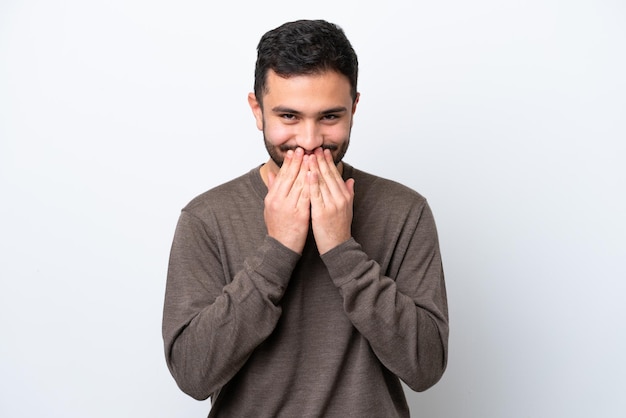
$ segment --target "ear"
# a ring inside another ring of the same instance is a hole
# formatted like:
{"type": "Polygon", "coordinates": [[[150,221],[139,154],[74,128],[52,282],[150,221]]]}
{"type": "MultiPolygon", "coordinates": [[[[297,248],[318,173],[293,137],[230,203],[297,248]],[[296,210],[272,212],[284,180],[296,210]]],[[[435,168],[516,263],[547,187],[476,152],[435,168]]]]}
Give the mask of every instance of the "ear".
{"type": "Polygon", "coordinates": [[[352,127],[354,122],[354,115],[356,111],[357,105],[359,101],[360,97],[360,93],[357,92],[354,102],[353,102],[351,111],[352,117],[350,121],[350,127],[352,127]]]}
{"type": "Polygon", "coordinates": [[[254,93],[248,93],[248,102],[254,116],[258,130],[263,130],[263,114],[261,106],[254,93]]]}
{"type": "Polygon", "coordinates": [[[352,114],[353,116],[356,111],[356,108],[360,98],[360,93],[358,92],[357,91],[355,99],[352,106],[352,114]]]}

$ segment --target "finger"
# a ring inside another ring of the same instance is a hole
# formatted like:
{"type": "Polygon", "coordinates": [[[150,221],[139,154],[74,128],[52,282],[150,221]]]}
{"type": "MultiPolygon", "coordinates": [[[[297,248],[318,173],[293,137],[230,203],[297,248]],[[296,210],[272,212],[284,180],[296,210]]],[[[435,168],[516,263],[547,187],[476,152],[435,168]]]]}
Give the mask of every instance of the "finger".
{"type": "Polygon", "coordinates": [[[286,154],[283,164],[276,177],[276,182],[277,192],[282,196],[287,196],[296,180],[302,164],[303,154],[304,154],[302,148],[298,148],[294,151],[290,149],[286,154]]]}
{"type": "Polygon", "coordinates": [[[350,196],[354,196],[354,190],[355,180],[351,178],[347,180],[346,181],[345,183],[348,190],[350,196]]]}
{"type": "Polygon", "coordinates": [[[319,172],[315,170],[312,170],[307,173],[307,177],[309,188],[309,194],[312,207],[313,206],[324,206],[324,200],[320,185],[319,172]]]}
{"type": "Polygon", "coordinates": [[[319,172],[320,191],[328,198],[335,196],[337,197],[346,195],[344,182],[333,160],[332,153],[328,150],[320,150],[315,153],[316,162],[319,172]]]}
{"type": "Polygon", "coordinates": [[[304,156],[302,164],[300,164],[300,168],[295,178],[291,183],[288,189],[286,189],[285,194],[282,196],[283,200],[288,207],[296,208],[300,210],[309,209],[310,202],[309,199],[309,188],[307,179],[308,165],[306,161],[308,156],[304,156]]]}
{"type": "Polygon", "coordinates": [[[315,154],[310,156],[309,161],[309,167],[310,172],[309,179],[309,186],[311,189],[311,198],[314,199],[319,200],[323,199],[322,193],[322,189],[328,188],[324,185],[323,186],[324,181],[318,161],[318,156],[316,152],[315,154]]]}
{"type": "Polygon", "coordinates": [[[321,200],[326,206],[335,202],[337,197],[342,195],[342,193],[335,177],[332,173],[332,171],[335,167],[330,167],[324,157],[324,154],[321,150],[316,153],[313,164],[313,170],[316,174],[316,182],[319,189],[318,193],[321,200]]]}
{"type": "MultiPolygon", "coordinates": [[[[274,181],[283,179],[288,171],[293,159],[293,152],[292,150],[288,150],[285,154],[282,166],[279,168],[277,173],[272,173],[273,175],[273,179],[272,184],[274,184],[274,181]]],[[[268,178],[269,180],[269,175],[268,178]]]]}
{"type": "Polygon", "coordinates": [[[300,192],[298,201],[298,205],[304,210],[310,210],[311,198],[311,190],[309,180],[311,173],[308,169],[302,169],[301,172],[301,179],[303,186],[300,192]]]}
{"type": "Polygon", "coordinates": [[[274,182],[276,178],[276,174],[269,170],[268,169],[267,175],[268,173],[268,188],[271,189],[272,189],[274,182]]]}
{"type": "Polygon", "coordinates": [[[343,193],[347,190],[343,187],[346,183],[343,179],[342,173],[338,170],[337,164],[335,164],[333,156],[330,150],[326,149],[324,153],[327,164],[337,184],[337,185],[341,186],[340,189],[343,193]]]}

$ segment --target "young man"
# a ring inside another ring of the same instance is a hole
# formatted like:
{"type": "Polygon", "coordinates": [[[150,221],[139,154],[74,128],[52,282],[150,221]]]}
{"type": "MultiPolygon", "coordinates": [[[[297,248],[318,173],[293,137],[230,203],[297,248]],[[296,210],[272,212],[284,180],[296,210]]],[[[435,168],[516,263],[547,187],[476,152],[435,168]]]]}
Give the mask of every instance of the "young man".
{"type": "Polygon", "coordinates": [[[433,386],[443,374],[447,362],[448,316],[443,272],[434,220],[426,200],[413,190],[394,182],[362,172],[341,161],[348,147],[357,101],[357,57],[342,29],[324,21],[294,21],[265,33],[258,46],[254,91],[247,97],[270,158],[268,162],[195,198],[182,210],[172,245],[164,307],[163,332],[167,364],[181,390],[197,399],[212,398],[211,417],[407,417],[409,413],[400,379],[417,392],[433,386]]]}

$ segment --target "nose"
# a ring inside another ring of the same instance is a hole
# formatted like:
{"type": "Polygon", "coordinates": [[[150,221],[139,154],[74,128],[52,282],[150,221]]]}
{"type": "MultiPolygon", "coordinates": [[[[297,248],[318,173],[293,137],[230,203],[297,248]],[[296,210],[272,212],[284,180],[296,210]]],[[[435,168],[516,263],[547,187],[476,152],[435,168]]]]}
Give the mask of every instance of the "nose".
{"type": "Polygon", "coordinates": [[[316,123],[312,121],[308,121],[308,122],[301,125],[301,129],[296,138],[297,146],[301,147],[304,151],[308,153],[312,153],[318,147],[322,146],[323,142],[323,137],[321,132],[319,128],[316,123]]]}

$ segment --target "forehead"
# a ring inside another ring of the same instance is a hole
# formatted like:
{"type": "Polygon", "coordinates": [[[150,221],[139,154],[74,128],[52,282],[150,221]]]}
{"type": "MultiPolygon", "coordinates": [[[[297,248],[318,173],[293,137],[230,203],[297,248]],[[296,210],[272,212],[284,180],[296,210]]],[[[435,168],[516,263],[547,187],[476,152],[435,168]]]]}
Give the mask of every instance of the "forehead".
{"type": "Polygon", "coordinates": [[[266,90],[263,99],[264,104],[281,105],[287,105],[294,108],[305,107],[315,104],[317,105],[336,106],[341,105],[348,106],[352,103],[350,82],[347,77],[335,71],[328,71],[316,74],[298,75],[283,77],[270,70],[267,75],[266,86],[266,90]]]}

